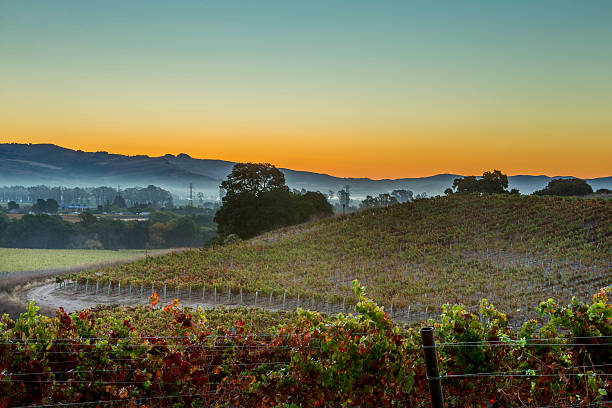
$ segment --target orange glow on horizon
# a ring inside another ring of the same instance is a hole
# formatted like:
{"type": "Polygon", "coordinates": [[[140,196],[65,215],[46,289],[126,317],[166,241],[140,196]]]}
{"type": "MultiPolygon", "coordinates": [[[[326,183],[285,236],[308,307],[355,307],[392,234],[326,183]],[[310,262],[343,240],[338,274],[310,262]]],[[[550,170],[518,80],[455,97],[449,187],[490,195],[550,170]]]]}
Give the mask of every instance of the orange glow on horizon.
{"type": "Polygon", "coordinates": [[[214,159],[238,162],[270,162],[278,167],[327,174],[340,177],[387,179],[423,177],[444,173],[468,175],[480,175],[484,170],[499,169],[509,175],[523,174],[557,176],[569,175],[584,178],[604,177],[612,175],[608,159],[611,149],[577,144],[571,150],[562,139],[557,145],[536,139],[503,137],[487,142],[484,137],[472,134],[451,138],[432,132],[426,134],[421,131],[415,136],[377,138],[366,135],[345,137],[322,133],[317,137],[310,137],[305,134],[290,138],[268,133],[257,137],[238,134],[230,135],[217,132],[220,136],[212,137],[202,133],[189,137],[179,137],[160,129],[147,131],[142,134],[129,132],[113,132],[112,136],[102,129],[88,131],[88,137],[47,131],[45,136],[16,135],[8,137],[0,131],[0,143],[50,143],[71,149],[87,151],[105,151],[118,154],[158,156],[183,153],[199,159],[214,159]]]}

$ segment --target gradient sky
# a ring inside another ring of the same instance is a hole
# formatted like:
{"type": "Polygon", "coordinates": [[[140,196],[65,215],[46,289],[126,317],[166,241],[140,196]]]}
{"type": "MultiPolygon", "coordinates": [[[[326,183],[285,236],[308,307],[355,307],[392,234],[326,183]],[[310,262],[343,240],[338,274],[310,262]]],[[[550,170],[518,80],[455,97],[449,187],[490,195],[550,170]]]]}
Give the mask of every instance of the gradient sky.
{"type": "Polygon", "coordinates": [[[129,154],[158,155],[185,152],[194,157],[274,163],[278,166],[347,176],[381,178],[415,177],[441,173],[479,174],[495,167],[509,174],[541,174],[589,177],[612,176],[612,1],[521,1],[517,0],[445,1],[203,1],[0,1],[0,142],[55,143],[66,147],[129,154]]]}

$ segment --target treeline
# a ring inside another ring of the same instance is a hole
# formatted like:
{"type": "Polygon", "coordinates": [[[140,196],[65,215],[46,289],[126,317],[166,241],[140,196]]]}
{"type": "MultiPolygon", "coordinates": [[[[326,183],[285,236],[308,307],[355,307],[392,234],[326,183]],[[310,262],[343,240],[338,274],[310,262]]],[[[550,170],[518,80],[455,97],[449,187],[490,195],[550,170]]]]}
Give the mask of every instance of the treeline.
{"type": "Polygon", "coordinates": [[[88,212],[80,213],[79,222],[73,223],[65,221],[60,216],[45,214],[27,214],[18,219],[10,220],[5,213],[0,210],[0,246],[18,248],[77,249],[115,249],[132,248],[137,249],[147,247],[158,248],[200,246],[215,236],[212,210],[204,210],[199,213],[181,216],[171,212],[153,212],[148,221],[125,221],[103,217],[98,217],[88,212]]]}
{"type": "Polygon", "coordinates": [[[156,208],[173,207],[173,200],[170,192],[159,187],[152,185],[143,188],[139,187],[126,188],[121,190],[106,186],[81,188],[77,187],[71,188],[59,186],[51,187],[44,185],[30,187],[18,186],[0,186],[0,201],[20,203],[34,203],[39,199],[53,199],[60,204],[88,207],[108,206],[117,203],[117,197],[122,197],[124,207],[140,204],[148,204],[156,208]]]}
{"type": "MultiPolygon", "coordinates": [[[[515,189],[508,191],[508,180],[507,175],[498,170],[492,171],[485,171],[481,177],[471,176],[455,179],[452,188],[445,189],[445,194],[462,193],[501,194],[520,194],[519,190],[515,189]]],[[[565,179],[554,179],[550,181],[545,188],[534,192],[533,195],[570,196],[584,196],[594,193],[593,189],[585,180],[577,178],[569,178],[565,179]]],[[[603,194],[608,194],[612,191],[608,189],[599,189],[596,193],[603,194]]]]}

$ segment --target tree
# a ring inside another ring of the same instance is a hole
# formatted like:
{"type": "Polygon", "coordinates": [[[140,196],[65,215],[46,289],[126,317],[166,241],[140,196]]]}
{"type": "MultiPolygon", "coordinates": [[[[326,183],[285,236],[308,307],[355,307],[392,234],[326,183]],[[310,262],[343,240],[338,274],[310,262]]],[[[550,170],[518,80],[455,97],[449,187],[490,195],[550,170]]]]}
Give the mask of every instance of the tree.
{"type": "Polygon", "coordinates": [[[585,180],[574,178],[569,179],[555,179],[550,181],[546,187],[542,190],[534,192],[535,195],[544,195],[567,196],[580,196],[594,193],[592,188],[585,180]]]}
{"type": "Polygon", "coordinates": [[[194,221],[187,217],[181,217],[171,221],[169,224],[169,228],[165,231],[165,235],[164,237],[167,245],[171,247],[182,247],[191,246],[195,239],[198,228],[194,221]]]}
{"type": "Polygon", "coordinates": [[[7,205],[7,209],[10,211],[19,209],[19,204],[18,204],[14,201],[9,201],[7,205]]]}
{"type": "Polygon", "coordinates": [[[329,216],[333,215],[333,208],[327,199],[325,195],[319,192],[308,192],[293,196],[293,198],[296,202],[297,212],[297,217],[295,221],[298,223],[306,221],[314,215],[321,216],[329,216]]]}
{"type": "Polygon", "coordinates": [[[507,193],[508,181],[507,175],[498,170],[495,170],[491,172],[485,171],[480,179],[475,176],[467,176],[462,178],[454,179],[452,187],[459,193],[475,193],[496,194],[507,193]]]}
{"type": "Polygon", "coordinates": [[[0,239],[4,231],[8,226],[10,222],[10,221],[7,215],[0,209],[0,239]]]}
{"type": "Polygon", "coordinates": [[[59,205],[55,199],[51,198],[44,200],[39,198],[33,206],[31,210],[37,214],[44,213],[56,213],[59,207],[59,205]]]}
{"type": "Polygon", "coordinates": [[[453,193],[453,189],[451,188],[446,188],[444,192],[445,195],[452,195],[453,193]]]}
{"type": "Polygon", "coordinates": [[[371,196],[367,196],[360,205],[360,208],[365,209],[370,208],[387,206],[397,204],[398,200],[394,197],[387,193],[379,194],[379,196],[375,198],[371,196]]]}
{"type": "Polygon", "coordinates": [[[315,215],[326,216],[332,214],[322,201],[328,202],[321,193],[308,192],[296,194],[291,192],[286,185],[283,173],[271,164],[243,163],[237,163],[226,180],[221,183],[220,188],[225,193],[222,199],[222,205],[217,212],[214,219],[218,226],[218,233],[224,236],[235,234],[244,239],[272,229],[301,222],[310,218],[315,215]]]}
{"type": "Polygon", "coordinates": [[[503,174],[500,170],[494,170],[493,172],[485,171],[482,177],[478,183],[480,187],[480,192],[491,194],[500,194],[506,192],[508,185],[508,180],[507,175],[503,174]]]}
{"type": "Polygon", "coordinates": [[[93,226],[97,221],[97,217],[88,211],[85,211],[79,214],[79,225],[80,225],[85,228],[89,228],[93,226]]]}
{"type": "Polygon", "coordinates": [[[2,245],[9,247],[34,248],[51,248],[55,249],[66,248],[70,240],[74,236],[75,230],[73,224],[63,221],[60,217],[43,214],[32,215],[27,213],[20,219],[10,223],[7,227],[2,237],[2,245]]]}
{"type": "Polygon", "coordinates": [[[406,202],[411,200],[413,196],[413,192],[409,190],[401,189],[396,189],[391,192],[391,196],[393,197],[400,203],[406,202]]]}
{"type": "Polygon", "coordinates": [[[48,213],[57,213],[59,206],[58,202],[54,199],[52,198],[50,198],[46,200],[45,205],[45,211],[48,213]]]}
{"type": "Polygon", "coordinates": [[[350,204],[350,193],[347,189],[342,189],[337,192],[337,197],[338,195],[340,205],[342,206],[343,212],[347,210],[349,208],[350,204]]]}
{"type": "Polygon", "coordinates": [[[38,198],[36,202],[32,207],[32,211],[37,214],[39,214],[45,212],[46,206],[45,200],[38,198]]]}
{"type": "Polygon", "coordinates": [[[241,194],[251,194],[256,197],[267,192],[277,190],[288,190],[283,173],[273,165],[268,163],[236,163],[227,179],[222,182],[220,186],[226,193],[224,197],[241,194]]]}

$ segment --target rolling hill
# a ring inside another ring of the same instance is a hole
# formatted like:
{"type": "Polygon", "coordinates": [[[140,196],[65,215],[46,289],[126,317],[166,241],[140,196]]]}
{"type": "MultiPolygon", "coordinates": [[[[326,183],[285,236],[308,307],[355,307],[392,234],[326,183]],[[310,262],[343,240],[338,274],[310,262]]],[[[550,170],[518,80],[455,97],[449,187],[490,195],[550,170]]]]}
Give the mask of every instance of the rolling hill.
{"type": "Polygon", "coordinates": [[[123,282],[122,286],[135,285],[176,288],[197,288],[197,293],[206,292],[258,294],[260,298],[285,295],[293,299],[342,302],[351,298],[351,282],[356,279],[365,284],[370,294],[381,303],[406,311],[440,311],[443,303],[459,303],[475,308],[483,297],[511,314],[551,297],[567,302],[573,296],[586,299],[600,288],[611,284],[610,254],[612,250],[612,200],[583,200],[528,196],[499,195],[495,196],[455,195],[416,201],[308,223],[270,232],[250,240],[210,249],[199,249],[103,269],[82,272],[78,276],[82,281],[123,282]]]}
{"type": "MultiPolygon", "coordinates": [[[[0,185],[30,185],[97,186],[101,185],[144,186],[152,184],[165,188],[178,195],[186,195],[189,183],[193,183],[194,190],[217,196],[219,182],[226,177],[235,163],[228,161],[193,158],[186,154],[172,155],[168,154],[161,157],[151,157],[144,155],[129,156],[104,152],[87,152],[69,149],[50,144],[25,144],[5,143],[0,145],[0,185]]],[[[365,178],[338,178],[330,175],[282,168],[289,186],[293,188],[325,192],[331,191],[336,192],[347,184],[351,185],[351,193],[354,198],[361,199],[367,195],[375,195],[397,189],[408,189],[416,193],[426,193],[431,196],[441,194],[460,175],[452,174],[440,174],[427,177],[377,180],[365,178]]],[[[517,175],[509,177],[510,188],[518,188],[522,193],[527,194],[544,187],[553,177],[542,176],[517,175]]],[[[612,176],[587,180],[594,189],[603,188],[612,188],[612,176]]]]}

